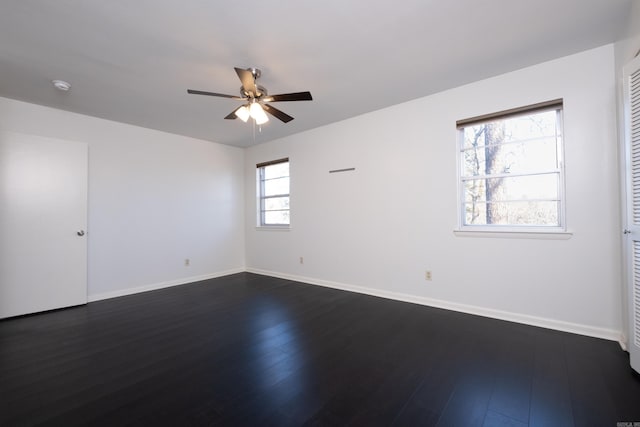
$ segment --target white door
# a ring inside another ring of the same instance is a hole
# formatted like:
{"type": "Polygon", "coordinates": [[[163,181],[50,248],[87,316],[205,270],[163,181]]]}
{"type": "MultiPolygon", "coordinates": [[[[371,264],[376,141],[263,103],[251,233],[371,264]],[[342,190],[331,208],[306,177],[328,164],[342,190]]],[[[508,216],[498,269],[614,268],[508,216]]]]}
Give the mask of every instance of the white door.
{"type": "Polygon", "coordinates": [[[628,329],[628,345],[631,367],[640,373],[640,58],[636,58],[624,69],[625,139],[625,145],[626,205],[626,228],[624,232],[626,236],[625,246],[627,271],[628,329]]]}
{"type": "Polygon", "coordinates": [[[87,214],[88,148],[86,144],[10,132],[0,132],[0,318],[25,314],[87,303],[87,238],[86,234],[87,214]]]}

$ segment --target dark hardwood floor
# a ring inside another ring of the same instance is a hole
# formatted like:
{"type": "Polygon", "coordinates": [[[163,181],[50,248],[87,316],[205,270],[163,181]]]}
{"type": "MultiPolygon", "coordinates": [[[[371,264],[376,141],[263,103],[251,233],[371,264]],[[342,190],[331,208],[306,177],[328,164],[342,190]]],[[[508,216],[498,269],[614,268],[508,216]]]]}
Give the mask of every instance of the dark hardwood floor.
{"type": "Polygon", "coordinates": [[[613,342],[330,289],[247,273],[243,273],[197,283],[93,303],[84,306],[0,321],[0,426],[60,425],[118,426],[207,425],[244,426],[344,426],[615,426],[619,422],[640,422],[640,377],[629,368],[628,355],[613,342]]]}

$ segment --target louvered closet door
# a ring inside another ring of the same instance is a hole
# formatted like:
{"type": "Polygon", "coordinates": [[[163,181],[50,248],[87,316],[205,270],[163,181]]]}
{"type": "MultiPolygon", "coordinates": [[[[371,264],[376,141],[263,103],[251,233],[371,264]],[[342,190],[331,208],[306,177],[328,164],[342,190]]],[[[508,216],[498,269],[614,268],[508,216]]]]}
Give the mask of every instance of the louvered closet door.
{"type": "Polygon", "coordinates": [[[629,310],[628,343],[631,365],[636,371],[640,372],[640,57],[632,61],[624,70],[625,110],[625,133],[626,163],[627,225],[625,230],[627,250],[628,279],[627,296],[629,310]]]}

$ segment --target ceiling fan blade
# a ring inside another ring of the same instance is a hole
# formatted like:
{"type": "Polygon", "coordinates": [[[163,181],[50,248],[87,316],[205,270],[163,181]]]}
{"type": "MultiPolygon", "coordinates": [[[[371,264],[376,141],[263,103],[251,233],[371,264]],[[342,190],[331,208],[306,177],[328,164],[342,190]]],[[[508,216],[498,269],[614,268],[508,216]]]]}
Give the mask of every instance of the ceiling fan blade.
{"type": "Polygon", "coordinates": [[[239,100],[245,100],[248,98],[245,98],[237,96],[216,93],[204,91],[187,89],[189,90],[186,91],[190,94],[203,95],[219,97],[234,99],[239,100]]]}
{"type": "Polygon", "coordinates": [[[256,92],[256,85],[253,73],[249,70],[234,67],[237,74],[242,83],[242,88],[243,86],[244,91],[255,96],[256,92]]]}
{"type": "Polygon", "coordinates": [[[268,113],[272,115],[280,120],[285,123],[286,123],[294,119],[293,117],[267,104],[261,104],[264,110],[268,113]]]}
{"type": "Polygon", "coordinates": [[[233,120],[237,118],[236,114],[235,113],[243,106],[240,106],[234,110],[226,116],[223,118],[229,120],[233,120]]]}
{"type": "Polygon", "coordinates": [[[266,102],[271,102],[294,101],[312,101],[312,96],[310,92],[306,91],[307,92],[302,92],[283,94],[269,95],[261,99],[266,102]]]}

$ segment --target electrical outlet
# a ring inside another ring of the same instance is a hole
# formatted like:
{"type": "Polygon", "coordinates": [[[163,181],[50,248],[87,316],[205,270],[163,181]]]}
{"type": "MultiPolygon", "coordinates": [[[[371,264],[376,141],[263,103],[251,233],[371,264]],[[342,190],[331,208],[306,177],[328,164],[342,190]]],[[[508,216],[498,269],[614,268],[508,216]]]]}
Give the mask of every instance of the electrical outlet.
{"type": "Polygon", "coordinates": [[[190,267],[190,258],[189,260],[188,258],[184,260],[184,266],[188,267],[189,265],[190,267]]]}
{"type": "Polygon", "coordinates": [[[432,272],[430,271],[425,271],[425,280],[430,281],[432,280],[432,272]]]}
{"type": "Polygon", "coordinates": [[[300,264],[304,264],[304,259],[301,255],[301,257],[299,257],[299,262],[300,264]]]}

